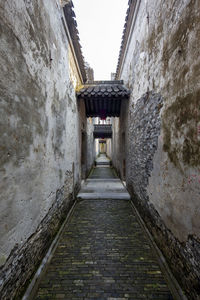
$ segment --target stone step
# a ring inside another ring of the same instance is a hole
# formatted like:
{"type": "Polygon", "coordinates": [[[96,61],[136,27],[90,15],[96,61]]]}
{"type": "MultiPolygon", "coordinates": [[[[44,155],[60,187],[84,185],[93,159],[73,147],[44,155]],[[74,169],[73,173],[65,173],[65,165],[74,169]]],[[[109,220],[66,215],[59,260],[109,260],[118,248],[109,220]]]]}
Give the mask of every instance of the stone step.
{"type": "Polygon", "coordinates": [[[77,195],[78,200],[79,199],[84,200],[103,200],[107,199],[112,200],[130,200],[130,195],[126,192],[99,192],[101,193],[95,192],[88,192],[90,193],[84,192],[82,192],[77,195]]]}
{"type": "MultiPolygon", "coordinates": [[[[128,192],[122,182],[119,178],[93,178],[89,177],[88,179],[83,182],[82,181],[81,189],[77,197],[79,199],[101,200],[101,199],[130,200],[130,196],[128,192]]],[[[102,174],[106,176],[106,173],[102,174]]]]}

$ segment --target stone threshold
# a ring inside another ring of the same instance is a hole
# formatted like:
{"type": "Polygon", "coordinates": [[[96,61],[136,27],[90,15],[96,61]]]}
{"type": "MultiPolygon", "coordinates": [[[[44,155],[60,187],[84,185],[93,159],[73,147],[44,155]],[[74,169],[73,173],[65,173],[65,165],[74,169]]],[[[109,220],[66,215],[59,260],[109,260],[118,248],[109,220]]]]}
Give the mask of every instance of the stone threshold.
{"type": "Polygon", "coordinates": [[[97,178],[88,178],[90,179],[86,179],[84,182],[86,183],[92,181],[93,181],[105,182],[106,179],[106,182],[117,182],[121,182],[121,180],[117,178],[103,178],[105,179],[97,178]]]}
{"type": "Polygon", "coordinates": [[[83,200],[129,200],[131,199],[129,194],[128,193],[120,192],[115,193],[111,192],[95,193],[97,192],[92,192],[88,193],[81,193],[77,195],[78,199],[83,200]]]}

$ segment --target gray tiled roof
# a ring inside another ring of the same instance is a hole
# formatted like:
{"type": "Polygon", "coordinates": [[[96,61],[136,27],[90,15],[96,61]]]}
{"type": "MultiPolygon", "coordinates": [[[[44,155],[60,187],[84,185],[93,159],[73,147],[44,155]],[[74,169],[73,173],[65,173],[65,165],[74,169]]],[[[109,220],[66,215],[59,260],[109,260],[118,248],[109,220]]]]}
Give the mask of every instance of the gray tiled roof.
{"type": "Polygon", "coordinates": [[[89,82],[84,85],[84,88],[80,89],[77,93],[78,98],[82,98],[82,99],[94,97],[115,97],[128,98],[130,93],[128,89],[123,85],[123,81],[92,81],[94,82],[89,82]]]}
{"type": "Polygon", "coordinates": [[[73,9],[74,8],[73,3],[74,2],[70,1],[64,6],[63,10],[64,12],[65,18],[70,34],[73,45],[75,51],[76,57],[78,61],[79,66],[83,80],[84,84],[86,82],[87,78],[86,74],[85,67],[84,59],[82,54],[79,36],[79,33],[77,27],[76,16],[73,9]]]}
{"type": "Polygon", "coordinates": [[[121,105],[121,101],[129,98],[130,92],[123,84],[123,81],[92,81],[94,82],[89,82],[84,85],[84,87],[77,91],[77,98],[85,100],[86,113],[87,117],[108,117],[106,116],[113,117],[119,117],[120,113],[121,105]]]}

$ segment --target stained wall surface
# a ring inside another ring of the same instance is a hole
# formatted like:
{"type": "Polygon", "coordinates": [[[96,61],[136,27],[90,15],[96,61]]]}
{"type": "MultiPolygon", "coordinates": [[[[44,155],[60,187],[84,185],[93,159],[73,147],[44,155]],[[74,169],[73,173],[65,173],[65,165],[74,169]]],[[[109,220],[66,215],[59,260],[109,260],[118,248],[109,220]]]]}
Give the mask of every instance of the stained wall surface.
{"type": "Polygon", "coordinates": [[[167,258],[170,265],[179,281],[185,289],[191,299],[198,299],[200,272],[199,268],[200,252],[200,150],[200,67],[200,2],[196,0],[186,1],[160,1],[137,1],[129,37],[126,43],[126,49],[117,79],[123,79],[125,84],[131,91],[131,96],[129,102],[122,105],[120,120],[115,120],[115,130],[113,142],[115,156],[113,159],[119,172],[123,178],[123,136],[125,132],[126,182],[136,204],[158,244],[167,258]]]}
{"type": "Polygon", "coordinates": [[[106,153],[109,158],[112,159],[112,139],[107,139],[106,142],[106,153]]]}
{"type": "Polygon", "coordinates": [[[80,185],[81,173],[81,162],[80,145],[81,137],[80,128],[84,126],[87,132],[87,121],[83,111],[79,111],[75,93],[76,87],[82,84],[81,76],[71,43],[66,34],[66,25],[59,1],[34,1],[16,0],[14,1],[1,1],[0,6],[0,67],[2,71],[0,75],[0,93],[1,97],[0,110],[0,134],[1,138],[0,149],[0,191],[1,195],[0,206],[0,263],[1,267],[0,290],[0,299],[11,299],[24,284],[42,257],[72,203],[73,187],[76,191],[80,185]]]}
{"type": "Polygon", "coordinates": [[[95,143],[93,135],[94,129],[94,118],[88,118],[87,121],[87,151],[86,149],[87,156],[86,160],[87,166],[87,171],[86,175],[88,176],[89,173],[91,169],[91,166],[93,166],[95,158],[96,158],[95,147],[95,143]]]}

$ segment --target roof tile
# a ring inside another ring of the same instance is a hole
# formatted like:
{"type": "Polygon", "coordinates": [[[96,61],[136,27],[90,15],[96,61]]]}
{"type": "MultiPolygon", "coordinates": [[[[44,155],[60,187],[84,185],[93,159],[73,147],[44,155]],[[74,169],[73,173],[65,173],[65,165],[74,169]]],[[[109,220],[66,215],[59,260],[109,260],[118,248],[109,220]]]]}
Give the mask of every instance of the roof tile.
{"type": "Polygon", "coordinates": [[[77,91],[77,97],[85,99],[89,97],[99,97],[97,98],[114,97],[114,98],[119,97],[128,98],[130,94],[130,91],[123,85],[123,81],[96,81],[85,84],[84,87],[77,91]]]}
{"type": "Polygon", "coordinates": [[[75,19],[76,16],[74,10],[73,12],[73,8],[74,6],[72,1],[69,1],[63,8],[65,19],[66,22],[70,33],[70,36],[72,40],[74,48],[79,65],[81,73],[83,80],[83,82],[86,82],[87,78],[85,70],[85,64],[81,49],[81,46],[79,40],[79,33],[77,27],[77,23],[75,19]]]}

